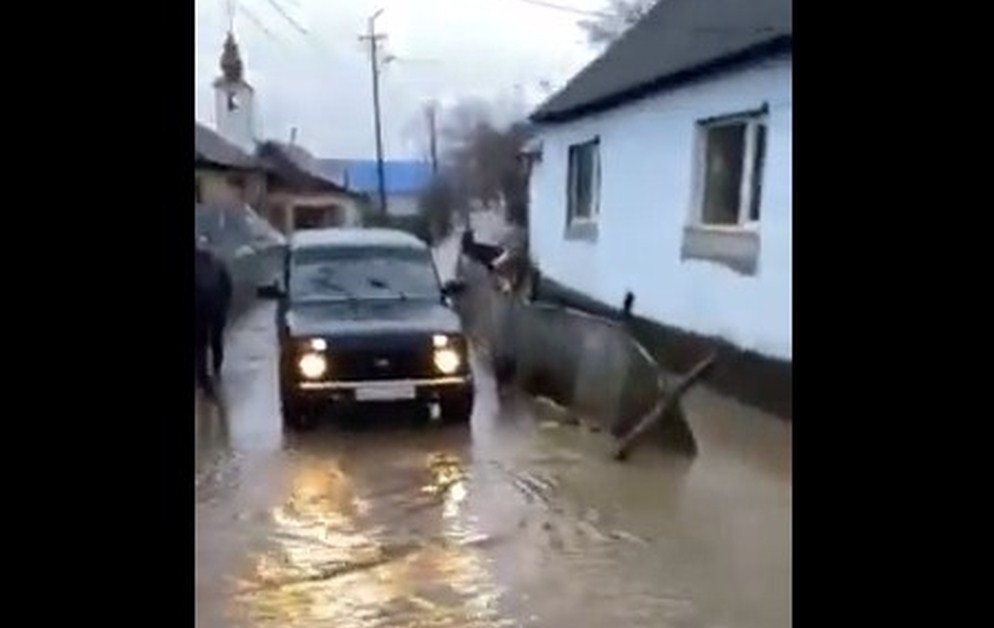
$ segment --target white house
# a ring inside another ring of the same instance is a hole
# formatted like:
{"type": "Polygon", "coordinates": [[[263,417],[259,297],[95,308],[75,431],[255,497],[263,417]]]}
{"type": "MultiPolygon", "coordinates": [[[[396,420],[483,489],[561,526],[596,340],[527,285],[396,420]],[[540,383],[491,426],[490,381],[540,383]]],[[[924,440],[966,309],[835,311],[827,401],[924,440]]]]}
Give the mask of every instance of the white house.
{"type": "Polygon", "coordinates": [[[530,248],[541,275],[600,302],[619,307],[629,291],[635,296],[633,313],[672,329],[724,340],[738,348],[789,364],[791,357],[791,0],[661,0],[643,19],[534,112],[531,118],[537,126],[537,152],[531,168],[530,248]]]}

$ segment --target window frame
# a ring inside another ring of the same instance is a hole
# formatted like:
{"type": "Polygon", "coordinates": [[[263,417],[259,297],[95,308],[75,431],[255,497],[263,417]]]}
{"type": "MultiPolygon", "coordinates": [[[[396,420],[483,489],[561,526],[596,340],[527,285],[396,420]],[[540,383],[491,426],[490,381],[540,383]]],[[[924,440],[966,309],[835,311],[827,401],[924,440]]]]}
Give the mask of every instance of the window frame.
{"type": "Polygon", "coordinates": [[[695,130],[694,189],[688,226],[703,230],[726,231],[758,231],[762,216],[762,194],[769,143],[768,111],[765,106],[757,110],[737,113],[697,121],[695,130]],[[745,124],[745,142],[743,148],[743,161],[739,186],[737,217],[735,224],[723,224],[704,222],[705,189],[707,184],[707,155],[710,129],[745,124]],[[760,127],[764,128],[764,143],[762,156],[755,153],[760,127]],[[754,200],[758,197],[758,217],[753,221],[751,214],[754,200]],[[757,163],[760,170],[756,179],[757,163]]]}
{"type": "Polygon", "coordinates": [[[601,181],[600,136],[594,136],[593,138],[580,142],[569,144],[567,151],[566,205],[566,229],[577,226],[595,225],[599,222],[601,181]],[[578,206],[575,191],[576,187],[577,173],[574,167],[574,154],[588,147],[593,147],[593,167],[591,176],[589,216],[578,216],[575,211],[578,206]]]}

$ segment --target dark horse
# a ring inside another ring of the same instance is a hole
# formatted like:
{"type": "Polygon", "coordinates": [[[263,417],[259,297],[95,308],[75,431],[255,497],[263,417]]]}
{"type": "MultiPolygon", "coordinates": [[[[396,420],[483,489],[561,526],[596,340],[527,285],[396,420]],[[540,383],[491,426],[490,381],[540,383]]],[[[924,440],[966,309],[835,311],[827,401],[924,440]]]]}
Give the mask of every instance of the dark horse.
{"type": "Polygon", "coordinates": [[[480,243],[475,240],[475,235],[472,229],[468,229],[462,233],[461,248],[462,253],[490,270],[494,269],[494,263],[504,252],[503,247],[480,243]]]}
{"type": "Polygon", "coordinates": [[[222,261],[202,244],[198,243],[195,252],[195,373],[197,386],[207,394],[213,394],[213,383],[208,368],[208,351],[211,355],[211,364],[214,377],[220,377],[224,356],[224,332],[232,295],[232,281],[229,272],[222,261]]]}

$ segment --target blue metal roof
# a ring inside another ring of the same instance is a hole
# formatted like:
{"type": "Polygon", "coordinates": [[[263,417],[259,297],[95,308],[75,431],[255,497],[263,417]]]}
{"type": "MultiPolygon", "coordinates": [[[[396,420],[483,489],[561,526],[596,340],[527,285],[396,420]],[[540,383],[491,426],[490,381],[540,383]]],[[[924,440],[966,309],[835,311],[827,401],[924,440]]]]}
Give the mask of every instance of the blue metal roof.
{"type": "MultiPolygon", "coordinates": [[[[377,161],[372,160],[319,159],[319,166],[329,177],[353,191],[375,195],[378,191],[377,161]]],[[[417,194],[428,186],[432,177],[431,165],[425,162],[413,160],[384,160],[384,174],[385,190],[388,195],[405,194],[417,194]]]]}

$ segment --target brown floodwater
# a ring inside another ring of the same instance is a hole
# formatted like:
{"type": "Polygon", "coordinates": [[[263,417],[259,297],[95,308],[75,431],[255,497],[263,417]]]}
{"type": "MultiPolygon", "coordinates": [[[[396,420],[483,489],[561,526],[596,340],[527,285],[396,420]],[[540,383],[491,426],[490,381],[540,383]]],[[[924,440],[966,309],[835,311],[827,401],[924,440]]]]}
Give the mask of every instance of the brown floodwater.
{"type": "Polygon", "coordinates": [[[196,610],[198,626],[460,627],[535,626],[590,628],[608,626],[778,628],[790,626],[790,426],[703,389],[690,394],[686,408],[701,451],[692,461],[646,445],[624,464],[612,461],[609,435],[558,424],[548,407],[512,393],[501,399],[486,371],[477,368],[477,403],[470,426],[419,425],[409,417],[382,413],[345,428],[331,422],[303,435],[283,434],[279,412],[272,310],[267,305],[249,312],[232,330],[221,404],[198,401],[196,416],[196,610]]]}

